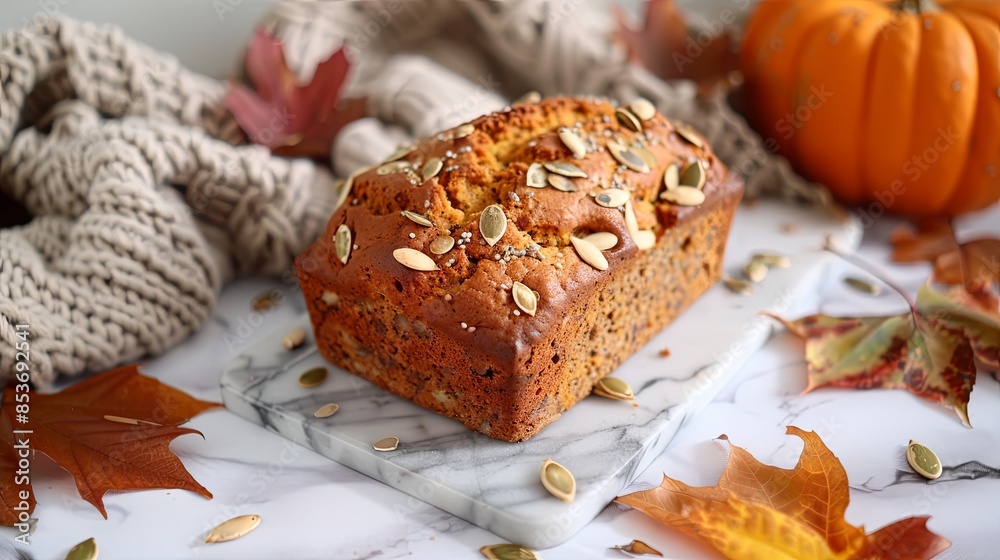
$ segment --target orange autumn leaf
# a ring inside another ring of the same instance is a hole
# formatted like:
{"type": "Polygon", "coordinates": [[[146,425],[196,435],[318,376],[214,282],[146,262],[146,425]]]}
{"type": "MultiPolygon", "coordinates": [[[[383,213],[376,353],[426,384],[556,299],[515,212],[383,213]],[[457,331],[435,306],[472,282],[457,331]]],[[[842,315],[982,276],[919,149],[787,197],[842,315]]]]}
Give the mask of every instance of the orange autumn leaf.
{"type": "Polygon", "coordinates": [[[30,456],[30,449],[26,446],[18,446],[9,421],[6,415],[0,414],[0,477],[0,525],[7,526],[26,522],[27,518],[22,519],[18,518],[21,513],[30,514],[34,509],[36,503],[34,495],[28,484],[30,471],[19,466],[20,457],[19,453],[30,456]],[[26,491],[27,495],[21,494],[26,491]]]}
{"type": "MultiPolygon", "coordinates": [[[[44,394],[29,392],[30,407],[25,424],[15,408],[16,393],[14,384],[4,390],[2,408],[6,430],[0,443],[5,449],[0,456],[10,452],[10,425],[33,431],[28,437],[31,449],[45,454],[74,477],[81,497],[92,504],[107,518],[102,498],[108,490],[171,488],[191,490],[211,499],[211,493],[193,479],[169,448],[170,441],[182,434],[201,434],[195,430],[176,427],[203,411],[220,405],[196,399],[155,379],[139,374],[135,365],[129,365],[86,379],[58,393],[44,394]],[[136,422],[110,421],[109,416],[136,422]]],[[[10,481],[14,476],[7,461],[0,459],[0,477],[10,481]]]]}
{"type": "Polygon", "coordinates": [[[937,218],[916,221],[915,228],[908,225],[899,226],[890,235],[889,241],[893,248],[892,258],[893,262],[907,263],[933,261],[940,255],[953,251],[957,246],[955,241],[953,228],[948,220],[937,218]]]}
{"type": "Polygon", "coordinates": [[[949,541],[927,530],[925,517],[906,518],[866,536],[863,528],[850,525],[844,518],[849,499],[848,478],[840,462],[815,433],[789,426],[786,432],[803,439],[804,448],[796,466],[789,470],[763,464],[743,449],[732,444],[729,458],[717,487],[691,487],[665,475],[660,487],[619,497],[618,501],[637,509],[663,523],[710,545],[727,558],[752,560],[854,558],[878,559],[882,558],[919,559],[930,558],[951,546],[949,541]]]}

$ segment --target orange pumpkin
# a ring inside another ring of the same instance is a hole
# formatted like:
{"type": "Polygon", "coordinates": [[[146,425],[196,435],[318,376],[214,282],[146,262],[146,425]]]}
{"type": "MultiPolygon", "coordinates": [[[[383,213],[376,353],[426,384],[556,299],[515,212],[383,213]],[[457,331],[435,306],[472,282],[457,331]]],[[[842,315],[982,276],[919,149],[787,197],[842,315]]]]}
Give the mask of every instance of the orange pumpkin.
{"type": "Polygon", "coordinates": [[[748,22],[740,55],[752,123],[765,136],[768,147],[787,156],[804,175],[827,186],[845,203],[878,205],[885,211],[908,216],[950,216],[988,206],[1000,199],[1000,1],[990,0],[881,0],[762,0],[748,22]]]}

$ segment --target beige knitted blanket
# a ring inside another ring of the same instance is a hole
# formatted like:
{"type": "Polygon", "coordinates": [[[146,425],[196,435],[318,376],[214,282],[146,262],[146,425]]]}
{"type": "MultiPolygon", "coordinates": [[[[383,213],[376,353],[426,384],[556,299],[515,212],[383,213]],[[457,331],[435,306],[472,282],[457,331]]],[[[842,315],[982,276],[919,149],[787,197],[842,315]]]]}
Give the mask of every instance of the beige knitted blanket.
{"type": "MultiPolygon", "coordinates": [[[[0,40],[0,192],[23,205],[33,217],[29,224],[0,229],[0,377],[15,371],[16,324],[30,324],[32,381],[45,388],[58,376],[100,370],[163,352],[204,323],[222,285],[236,274],[280,275],[326,223],[336,196],[330,171],[309,161],[272,157],[264,147],[237,144],[244,138],[222,104],[224,84],[186,71],[172,58],[126,38],[116,29],[55,17],[33,27],[8,31],[0,40]]],[[[669,86],[624,61],[624,53],[609,40],[610,19],[581,1],[568,13],[549,0],[457,4],[446,0],[392,1],[354,3],[283,3],[275,6],[265,23],[286,42],[286,56],[305,82],[318,62],[347,41],[356,66],[348,94],[368,96],[370,116],[345,128],[331,150],[338,175],[377,162],[403,143],[499,108],[525,92],[606,95],[626,102],[639,95],[652,99],[667,114],[693,124],[706,134],[722,158],[748,181],[748,192],[819,201],[825,194],[793,174],[784,161],[764,151],[759,138],[720,101],[695,103],[693,88],[669,86]]]]}

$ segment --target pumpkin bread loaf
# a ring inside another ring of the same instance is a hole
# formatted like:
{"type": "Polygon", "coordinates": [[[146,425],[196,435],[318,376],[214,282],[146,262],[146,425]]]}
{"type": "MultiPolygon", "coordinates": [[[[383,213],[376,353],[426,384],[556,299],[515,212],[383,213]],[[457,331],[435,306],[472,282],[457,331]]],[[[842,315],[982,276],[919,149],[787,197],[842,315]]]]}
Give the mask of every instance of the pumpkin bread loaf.
{"type": "Polygon", "coordinates": [[[357,173],[344,188],[346,198],[333,215],[324,234],[295,261],[319,348],[327,360],[385,389],[496,439],[519,442],[532,436],[588,394],[605,377],[718,280],[730,222],[742,194],[742,183],[719,162],[698,134],[668,121],[643,100],[623,109],[601,99],[554,98],[531,104],[518,104],[402,150],[380,166],[357,173]]]}

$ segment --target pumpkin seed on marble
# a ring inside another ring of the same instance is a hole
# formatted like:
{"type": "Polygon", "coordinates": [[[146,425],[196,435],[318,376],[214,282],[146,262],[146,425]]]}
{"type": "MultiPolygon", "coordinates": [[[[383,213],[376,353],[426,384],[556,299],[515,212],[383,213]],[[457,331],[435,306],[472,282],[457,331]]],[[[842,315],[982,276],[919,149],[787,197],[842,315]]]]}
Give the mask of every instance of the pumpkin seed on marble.
{"type": "Polygon", "coordinates": [[[752,256],[751,260],[753,260],[761,262],[770,268],[789,268],[791,265],[790,259],[786,256],[772,253],[757,253],[752,256]]]}
{"type": "Polygon", "coordinates": [[[94,538],[90,538],[77,544],[70,550],[64,560],[98,560],[99,552],[96,542],[94,538]]]}
{"type": "Polygon", "coordinates": [[[421,173],[423,180],[426,181],[437,176],[443,167],[443,163],[441,159],[437,157],[432,157],[426,162],[422,168],[421,173]]]}
{"type": "Polygon", "coordinates": [[[214,528],[205,539],[205,543],[214,543],[231,541],[243,537],[257,528],[261,522],[261,516],[254,514],[242,515],[223,522],[214,528]]]}
{"type": "Polygon", "coordinates": [[[699,148],[704,148],[704,142],[700,135],[688,126],[682,123],[674,123],[676,133],[689,143],[699,148]]]}
{"type": "Polygon", "coordinates": [[[655,246],[656,242],[656,238],[655,233],[651,230],[640,230],[634,238],[633,241],[639,250],[648,250],[655,246]]]}
{"type": "Polygon", "coordinates": [[[408,210],[405,210],[400,213],[411,221],[422,226],[429,227],[433,226],[432,222],[425,216],[408,210]]]}
{"type": "Polygon", "coordinates": [[[679,169],[676,163],[669,164],[664,173],[663,180],[664,187],[669,190],[680,186],[680,178],[679,169]]]}
{"type": "Polygon", "coordinates": [[[558,133],[558,136],[564,145],[572,152],[575,157],[580,158],[585,156],[587,152],[587,148],[585,142],[574,132],[568,128],[561,128],[558,133]]]}
{"type": "Polygon", "coordinates": [[[475,129],[474,125],[466,123],[460,126],[455,129],[452,134],[452,139],[460,139],[465,137],[469,135],[476,130],[475,129]]]}
{"type": "Polygon", "coordinates": [[[539,560],[539,557],[532,551],[519,545],[509,544],[500,544],[498,545],[490,545],[482,547],[480,551],[483,556],[490,560],[539,560]]]}
{"type": "Polygon", "coordinates": [[[634,115],[643,121],[648,120],[654,117],[656,113],[656,109],[652,102],[644,98],[638,98],[632,102],[629,107],[634,115]]]}
{"type": "Polygon", "coordinates": [[[393,251],[393,256],[395,260],[404,266],[413,270],[426,272],[440,270],[432,258],[415,249],[409,248],[400,248],[393,251]]]}
{"type": "Polygon", "coordinates": [[[593,390],[594,394],[602,397],[619,400],[633,400],[634,396],[633,392],[629,385],[624,381],[615,377],[607,376],[598,381],[593,390]]]}
{"type": "Polygon", "coordinates": [[[598,205],[609,208],[617,208],[625,205],[631,199],[631,195],[627,190],[615,188],[617,189],[608,189],[597,195],[594,199],[598,205]]]}
{"type": "Polygon", "coordinates": [[[521,282],[515,281],[512,287],[512,294],[514,302],[520,310],[531,316],[535,316],[537,310],[538,300],[537,293],[521,282]]]}
{"type": "Polygon", "coordinates": [[[292,350],[297,348],[304,343],[306,336],[306,329],[299,327],[291,331],[283,338],[282,345],[287,350],[292,350]]]}
{"type": "Polygon", "coordinates": [[[280,299],[280,295],[273,292],[273,290],[256,295],[253,299],[251,303],[252,308],[257,311],[266,311],[276,306],[280,299]]]}
{"type": "Polygon", "coordinates": [[[662,553],[643,542],[638,540],[634,540],[627,545],[620,545],[612,547],[612,549],[619,550],[634,555],[646,555],[663,557],[662,553]]]}
{"type": "Polygon", "coordinates": [[[642,132],[642,126],[639,118],[628,109],[623,107],[616,109],[615,113],[616,117],[622,125],[636,132],[642,132]]]}
{"type": "Polygon", "coordinates": [[[607,148],[614,158],[619,163],[629,169],[636,172],[645,173],[649,171],[649,167],[641,157],[626,147],[610,140],[607,144],[607,148]]]}
{"type": "Polygon", "coordinates": [[[539,163],[532,163],[529,167],[526,176],[526,182],[527,186],[537,188],[543,188],[547,186],[547,179],[548,173],[543,165],[539,163]]]}
{"type": "Polygon", "coordinates": [[[455,239],[448,235],[443,235],[434,239],[430,244],[430,250],[432,254],[439,255],[447,254],[455,245],[455,239]]]}
{"type": "Polygon", "coordinates": [[[597,232],[586,236],[582,240],[587,241],[602,251],[610,250],[618,244],[619,239],[615,234],[608,232],[597,232]]]}
{"type": "Polygon", "coordinates": [[[489,246],[494,246],[503,236],[507,227],[507,218],[501,206],[496,203],[485,208],[480,216],[479,224],[480,232],[487,242],[489,246]]]}
{"type": "Polygon", "coordinates": [[[328,370],[324,367],[315,367],[306,371],[299,376],[298,383],[301,387],[308,388],[316,387],[324,382],[328,375],[328,370]]]}
{"type": "Polygon", "coordinates": [[[908,463],[917,473],[926,478],[931,480],[939,478],[943,471],[940,460],[934,452],[925,446],[910,439],[906,452],[906,458],[908,463]]]}
{"type": "Polygon", "coordinates": [[[549,174],[547,178],[548,184],[557,190],[564,192],[576,192],[577,190],[572,180],[566,177],[554,174],[549,174]]]}
{"type": "Polygon", "coordinates": [[[744,266],[743,272],[746,278],[752,282],[758,283],[764,280],[768,272],[768,267],[760,261],[752,260],[744,266]]]}
{"type": "Polygon", "coordinates": [[[541,101],[542,97],[540,93],[536,91],[529,91],[523,95],[512,102],[512,104],[532,104],[537,103],[541,101]]]}
{"type": "Polygon", "coordinates": [[[639,229],[636,215],[634,211],[633,202],[629,201],[625,206],[624,216],[626,228],[634,243],[639,234],[639,229]]]}
{"type": "Polygon", "coordinates": [[[596,246],[588,242],[574,236],[570,236],[570,241],[581,260],[598,270],[603,271],[608,269],[608,262],[606,258],[596,246]]]}
{"type": "Polygon", "coordinates": [[[346,265],[348,261],[352,247],[352,235],[349,227],[345,224],[341,224],[337,229],[334,236],[334,246],[336,255],[342,264],[346,265]]]}
{"type": "Polygon", "coordinates": [[[387,437],[377,441],[373,445],[374,450],[381,452],[386,452],[393,451],[398,448],[399,440],[397,437],[387,437]]]}
{"type": "Polygon", "coordinates": [[[395,161],[384,164],[378,167],[376,171],[377,175],[386,175],[398,172],[410,168],[410,163],[406,161],[395,161]]]}
{"type": "Polygon", "coordinates": [[[700,190],[704,187],[707,175],[707,171],[702,160],[696,159],[685,167],[680,174],[679,181],[679,186],[688,186],[696,188],[700,190]]]}
{"type": "Polygon", "coordinates": [[[395,152],[386,158],[382,163],[390,163],[399,159],[407,155],[413,151],[414,147],[411,145],[401,147],[395,152]]]}
{"type": "Polygon", "coordinates": [[[340,408],[338,404],[334,403],[329,403],[321,407],[314,412],[313,416],[317,418],[326,418],[336,413],[340,408]]]}
{"type": "Polygon", "coordinates": [[[723,280],[725,287],[734,293],[742,295],[751,295],[753,292],[753,287],[750,282],[739,278],[726,277],[723,280]]]}
{"type": "Polygon", "coordinates": [[[843,281],[853,289],[857,291],[871,295],[879,295],[881,291],[880,287],[876,284],[868,282],[859,278],[853,277],[847,277],[843,281]]]}
{"type": "Polygon", "coordinates": [[[576,484],[575,479],[570,471],[560,464],[555,462],[550,459],[546,459],[543,463],[541,470],[540,476],[542,484],[549,493],[563,501],[569,503],[575,499],[576,489],[576,484]]]}
{"type": "Polygon", "coordinates": [[[577,178],[586,178],[588,177],[587,173],[575,165],[563,162],[547,162],[542,165],[550,172],[566,177],[577,178]]]}
{"type": "Polygon", "coordinates": [[[661,193],[660,198],[681,206],[697,206],[704,203],[706,197],[704,192],[693,187],[683,185],[676,188],[666,190],[661,193]]]}

